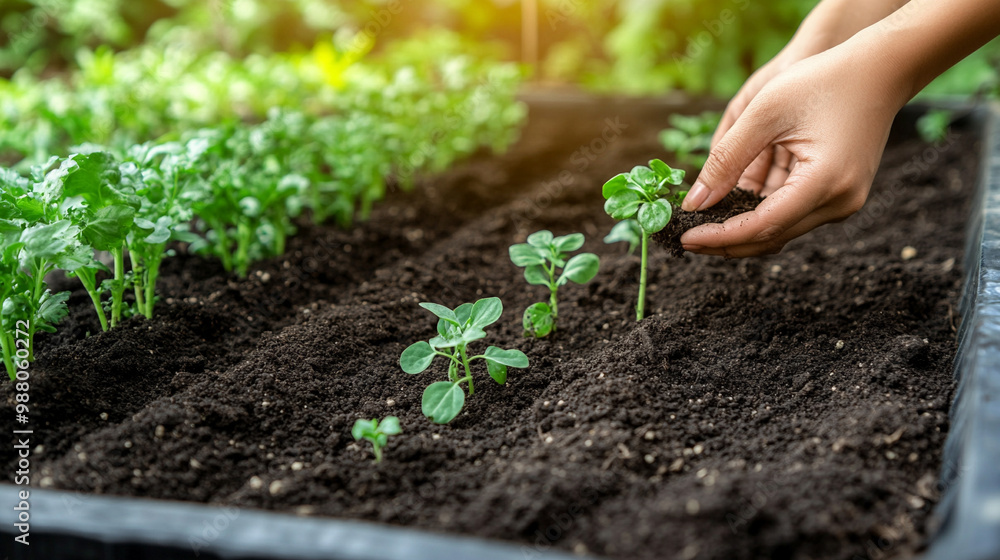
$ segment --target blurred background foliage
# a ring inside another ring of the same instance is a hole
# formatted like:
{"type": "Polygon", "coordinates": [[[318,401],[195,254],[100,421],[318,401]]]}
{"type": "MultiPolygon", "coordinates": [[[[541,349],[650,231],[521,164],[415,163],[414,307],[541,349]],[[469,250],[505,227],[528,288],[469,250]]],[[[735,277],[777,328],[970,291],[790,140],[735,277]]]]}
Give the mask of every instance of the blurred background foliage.
{"type": "MultiPolygon", "coordinates": [[[[233,57],[310,50],[317,41],[330,39],[345,41],[366,28],[376,32],[376,51],[391,41],[437,28],[455,29],[466,39],[466,48],[491,48],[498,56],[521,61],[522,2],[517,0],[0,0],[0,76],[9,78],[19,70],[42,76],[78,67],[82,52],[103,46],[120,51],[143,45],[162,48],[179,45],[202,52],[222,51],[233,57]]],[[[676,90],[725,98],[732,94],[755,68],[771,58],[785,43],[817,0],[779,0],[756,2],[749,0],[538,0],[539,63],[532,76],[541,83],[578,85],[595,91],[647,95],[676,90]]],[[[924,94],[968,94],[998,90],[997,60],[1000,44],[995,41],[946,74],[928,88],[924,94]]]]}

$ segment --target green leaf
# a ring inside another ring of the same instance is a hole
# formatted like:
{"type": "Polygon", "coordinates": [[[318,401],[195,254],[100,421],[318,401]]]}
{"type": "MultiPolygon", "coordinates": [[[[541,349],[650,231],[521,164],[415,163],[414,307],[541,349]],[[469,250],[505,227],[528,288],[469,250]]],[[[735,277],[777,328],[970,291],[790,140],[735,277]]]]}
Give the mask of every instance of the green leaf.
{"type": "Polygon", "coordinates": [[[532,234],[527,237],[527,243],[535,248],[547,249],[553,238],[551,231],[546,230],[542,230],[532,234]]]}
{"type": "Polygon", "coordinates": [[[398,417],[394,416],[389,416],[384,418],[378,427],[378,431],[386,435],[396,435],[401,433],[400,423],[398,417]]]}
{"type": "Polygon", "coordinates": [[[553,244],[556,248],[557,252],[570,252],[578,250],[584,245],[585,239],[584,235],[581,233],[576,233],[558,237],[553,240],[553,244]]]}
{"type": "Polygon", "coordinates": [[[630,218],[634,216],[642,202],[640,195],[636,191],[626,189],[619,191],[607,200],[604,207],[606,213],[615,219],[621,220],[630,218]]]}
{"type": "Polygon", "coordinates": [[[36,313],[37,322],[36,327],[47,332],[55,332],[56,328],[52,327],[68,315],[68,309],[66,303],[70,295],[69,291],[53,294],[46,289],[40,300],[38,310],[36,313]]]}
{"type": "Polygon", "coordinates": [[[469,303],[464,303],[455,308],[455,314],[459,322],[459,326],[464,327],[469,321],[471,317],[473,306],[473,304],[469,303]]]}
{"type": "Polygon", "coordinates": [[[549,285],[550,280],[548,274],[542,266],[538,265],[533,265],[526,268],[524,272],[524,276],[527,282],[531,285],[549,285]]]}
{"type": "Polygon", "coordinates": [[[574,256],[569,260],[558,281],[559,287],[570,281],[580,284],[588,282],[595,277],[598,272],[600,261],[597,255],[590,253],[585,253],[574,256]]]}
{"type": "Polygon", "coordinates": [[[632,182],[643,189],[643,190],[648,192],[651,187],[655,186],[658,181],[655,173],[650,168],[643,166],[635,166],[629,175],[632,182]]]}
{"type": "Polygon", "coordinates": [[[79,230],[67,220],[61,220],[51,224],[37,225],[27,228],[21,233],[20,241],[28,259],[38,259],[51,260],[67,250],[71,245],[75,236],[79,230]]]}
{"type": "Polygon", "coordinates": [[[459,326],[463,324],[458,318],[453,310],[442,305],[428,302],[423,302],[419,304],[419,306],[431,312],[440,318],[459,326]]]}
{"type": "Polygon", "coordinates": [[[530,306],[525,310],[522,321],[522,325],[525,332],[525,336],[532,336],[539,338],[546,336],[554,329],[554,319],[549,305],[543,302],[539,302],[530,306]]]}
{"type": "Polygon", "coordinates": [[[669,202],[663,199],[659,199],[651,203],[644,204],[640,209],[638,213],[638,221],[643,230],[648,234],[656,233],[662,230],[668,223],[672,216],[672,208],[669,202]]]}
{"type": "Polygon", "coordinates": [[[376,430],[377,420],[357,419],[353,426],[351,433],[355,440],[360,440],[364,438],[369,438],[374,437],[376,430]]]}
{"type": "Polygon", "coordinates": [[[618,192],[627,188],[628,186],[628,175],[623,173],[617,175],[605,183],[602,189],[602,194],[606,200],[618,192]]]}
{"type": "Polygon", "coordinates": [[[497,383],[502,385],[506,382],[507,376],[507,366],[495,362],[487,361],[487,369],[489,374],[497,383]]]}
{"type": "Polygon", "coordinates": [[[488,335],[482,329],[475,327],[471,326],[462,332],[461,340],[462,342],[469,343],[486,337],[488,335]]]}
{"type": "Polygon", "coordinates": [[[434,350],[428,342],[422,341],[413,344],[403,351],[400,358],[400,364],[404,372],[412,374],[417,374],[423,372],[429,367],[435,356],[434,350]]]}
{"type": "Polygon", "coordinates": [[[464,405],[465,395],[463,388],[457,383],[449,382],[437,382],[428,386],[425,390],[422,397],[422,413],[434,422],[440,424],[446,424],[456,417],[464,405]]]}
{"type": "Polygon", "coordinates": [[[471,312],[471,320],[470,327],[477,329],[481,329],[496,322],[502,314],[503,308],[500,298],[496,297],[479,299],[474,305],[471,312]]]}
{"type": "Polygon", "coordinates": [[[126,237],[134,222],[135,209],[126,205],[110,205],[99,209],[92,217],[87,220],[87,224],[81,233],[95,249],[105,251],[120,247],[124,242],[126,237]]]}
{"type": "Polygon", "coordinates": [[[649,162],[649,166],[657,175],[661,177],[666,177],[673,171],[666,163],[659,159],[654,159],[649,162]]]}
{"type": "Polygon", "coordinates": [[[489,346],[484,354],[485,360],[517,368],[525,368],[529,366],[529,362],[528,358],[522,351],[514,349],[509,349],[505,350],[494,346],[489,346]]]}
{"type": "Polygon", "coordinates": [[[534,247],[528,244],[518,244],[510,247],[509,252],[511,260],[516,266],[521,267],[535,265],[539,265],[545,263],[547,252],[534,247]]]}
{"type": "Polygon", "coordinates": [[[628,219],[620,222],[615,225],[607,236],[603,239],[604,243],[609,244],[620,242],[629,242],[629,253],[633,253],[641,241],[642,231],[637,221],[633,219],[628,219]]]}

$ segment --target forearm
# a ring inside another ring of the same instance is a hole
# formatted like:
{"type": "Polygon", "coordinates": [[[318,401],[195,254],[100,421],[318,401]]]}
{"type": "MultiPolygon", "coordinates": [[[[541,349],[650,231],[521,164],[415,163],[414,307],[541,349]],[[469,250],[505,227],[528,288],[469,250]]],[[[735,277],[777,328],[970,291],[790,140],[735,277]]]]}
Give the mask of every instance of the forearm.
{"type": "Polygon", "coordinates": [[[909,100],[940,74],[1000,34],[1000,0],[913,0],[904,7],[860,33],[854,39],[864,48],[871,49],[871,59],[882,59],[874,65],[873,70],[883,72],[899,91],[901,104],[909,100]]]}
{"type": "Polygon", "coordinates": [[[805,19],[790,42],[788,48],[792,51],[791,58],[798,60],[814,55],[841,44],[862,30],[884,19],[906,4],[908,0],[822,0],[805,19]]]}

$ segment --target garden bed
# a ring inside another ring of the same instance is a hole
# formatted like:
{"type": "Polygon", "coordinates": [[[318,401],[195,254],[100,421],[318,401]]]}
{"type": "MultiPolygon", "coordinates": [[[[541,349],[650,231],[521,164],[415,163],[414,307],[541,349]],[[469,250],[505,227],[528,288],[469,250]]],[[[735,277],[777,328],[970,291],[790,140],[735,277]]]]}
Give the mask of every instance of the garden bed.
{"type": "MultiPolygon", "coordinates": [[[[285,257],[261,264],[243,282],[224,274],[217,263],[186,255],[165,263],[156,320],[131,319],[120,328],[101,335],[84,290],[73,292],[70,316],[55,335],[40,336],[31,392],[34,426],[33,487],[179,500],[371,521],[512,541],[533,550],[557,549],[618,558],[824,558],[905,556],[924,548],[948,422],[964,234],[980,151],[978,134],[960,128],[939,147],[921,143],[904,118],[891,138],[868,207],[845,223],[821,228],[766,259],[732,260],[651,251],[647,320],[633,321],[639,258],[600,241],[614,222],[603,213],[600,185],[614,174],[663,154],[656,138],[671,105],[611,103],[534,104],[522,141],[506,156],[478,158],[422,185],[415,193],[393,193],[367,223],[350,230],[304,227],[285,257]],[[444,379],[438,366],[416,378],[400,371],[401,350],[433,335],[435,319],[416,303],[431,300],[451,306],[489,296],[501,297],[506,310],[487,343],[523,350],[532,361],[527,370],[511,370],[506,387],[480,382],[459,417],[446,426],[431,424],[420,412],[421,392],[428,382],[444,379]],[[585,250],[600,254],[603,268],[592,283],[561,289],[559,332],[544,340],[521,338],[520,312],[545,296],[541,287],[526,287],[506,248],[539,229],[587,235],[585,250]],[[369,450],[349,435],[355,418],[398,415],[404,433],[391,439],[383,464],[372,466],[369,450]]],[[[11,391],[7,386],[3,428],[14,430],[11,391]]]]}

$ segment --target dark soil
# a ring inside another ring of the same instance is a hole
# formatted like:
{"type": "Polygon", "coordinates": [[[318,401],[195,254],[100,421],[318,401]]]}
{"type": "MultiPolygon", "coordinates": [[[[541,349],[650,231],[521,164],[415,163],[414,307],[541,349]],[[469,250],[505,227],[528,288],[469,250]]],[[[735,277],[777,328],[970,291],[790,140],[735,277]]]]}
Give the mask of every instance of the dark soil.
{"type": "MultiPolygon", "coordinates": [[[[212,261],[179,255],[165,272],[155,320],[129,319],[122,328],[100,335],[82,290],[73,293],[73,312],[56,335],[41,337],[32,376],[33,486],[182,500],[383,522],[525,543],[528,551],[553,547],[624,559],[875,558],[907,556],[924,546],[948,420],[964,227],[978,159],[978,137],[965,130],[937,149],[917,141],[909,126],[894,133],[867,208],[843,224],[827,226],[797,240],[773,258],[738,260],[650,251],[649,317],[639,325],[633,321],[639,259],[601,241],[613,223],[603,212],[599,185],[616,173],[663,154],[655,138],[670,109],[633,103],[566,107],[535,107],[523,141],[505,157],[475,159],[409,193],[393,193],[368,222],[350,231],[305,227],[282,258],[259,264],[244,281],[229,277],[212,261]],[[407,344],[433,336],[435,321],[417,302],[461,303],[488,296],[501,296],[507,310],[482,344],[520,348],[532,359],[528,370],[512,370],[506,387],[494,384],[483,370],[462,414],[448,426],[433,425],[419,412],[422,389],[447,376],[442,362],[417,377],[401,372],[397,359],[407,344]],[[562,288],[559,332],[539,341],[521,337],[521,310],[546,296],[539,287],[528,287],[507,257],[507,246],[544,227],[559,235],[581,230],[603,269],[591,284],[562,288]],[[370,449],[349,436],[354,419],[398,415],[405,432],[390,441],[383,464],[372,466],[370,449]]],[[[12,388],[5,385],[1,429],[14,430],[12,388]]]]}
{"type": "Polygon", "coordinates": [[[736,187],[723,199],[712,207],[700,212],[687,212],[679,211],[672,217],[666,228],[652,235],[651,239],[670,251],[674,256],[679,257],[685,253],[680,241],[681,235],[688,230],[707,223],[721,223],[742,213],[754,210],[763,199],[751,191],[746,190],[736,187]]]}

